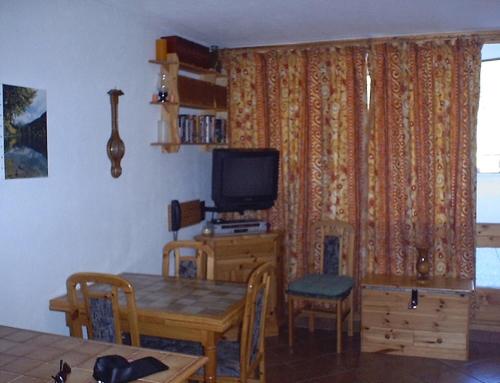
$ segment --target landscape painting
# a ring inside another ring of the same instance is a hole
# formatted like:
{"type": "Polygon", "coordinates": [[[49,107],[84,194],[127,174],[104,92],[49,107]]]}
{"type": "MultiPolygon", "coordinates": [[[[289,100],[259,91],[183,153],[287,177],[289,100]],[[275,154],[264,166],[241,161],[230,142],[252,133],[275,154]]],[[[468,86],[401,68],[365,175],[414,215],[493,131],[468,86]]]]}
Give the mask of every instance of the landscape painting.
{"type": "Polygon", "coordinates": [[[46,91],[37,89],[3,84],[3,108],[5,179],[48,177],[47,134],[47,118],[46,91]]]}

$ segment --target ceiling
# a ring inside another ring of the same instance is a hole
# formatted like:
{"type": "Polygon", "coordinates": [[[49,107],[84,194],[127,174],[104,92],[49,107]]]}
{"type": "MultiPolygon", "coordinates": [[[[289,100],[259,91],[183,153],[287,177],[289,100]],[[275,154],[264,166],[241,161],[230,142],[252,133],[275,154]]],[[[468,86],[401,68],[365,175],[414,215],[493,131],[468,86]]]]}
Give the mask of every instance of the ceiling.
{"type": "Polygon", "coordinates": [[[359,38],[437,33],[500,30],[500,0],[175,0],[101,0],[113,6],[142,15],[154,24],[163,26],[169,31],[207,45],[216,45],[223,48],[359,38]]]}

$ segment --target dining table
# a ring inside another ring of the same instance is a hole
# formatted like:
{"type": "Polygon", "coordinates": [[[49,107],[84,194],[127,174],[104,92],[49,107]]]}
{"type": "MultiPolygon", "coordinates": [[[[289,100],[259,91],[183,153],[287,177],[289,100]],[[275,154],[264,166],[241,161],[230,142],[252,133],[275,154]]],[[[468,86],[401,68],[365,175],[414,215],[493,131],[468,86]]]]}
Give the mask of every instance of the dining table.
{"type": "MultiPolygon", "coordinates": [[[[216,347],[219,340],[227,330],[239,324],[242,320],[244,310],[246,293],[246,284],[233,282],[169,277],[160,275],[133,273],[121,273],[120,276],[126,279],[131,283],[135,290],[139,329],[140,335],[146,335],[199,342],[202,344],[207,361],[205,368],[205,381],[215,383],[217,366],[216,347]]],[[[64,312],[66,316],[66,324],[71,324],[70,307],[66,294],[50,300],[49,306],[50,310],[64,312]]],[[[84,323],[86,316],[83,300],[79,309],[81,316],[80,320],[84,323]]],[[[126,313],[122,313],[121,318],[126,325],[126,313]]]]}
{"type": "Polygon", "coordinates": [[[79,338],[40,332],[0,325],[0,383],[54,383],[52,376],[56,376],[60,369],[61,361],[68,364],[71,370],[66,377],[66,383],[77,382],[94,382],[95,380],[92,376],[95,362],[98,357],[109,355],[117,355],[132,361],[147,357],[153,357],[168,366],[168,370],[143,377],[138,381],[150,383],[180,383],[185,381],[207,362],[207,358],[203,356],[196,356],[129,346],[106,343],[79,338]]]}

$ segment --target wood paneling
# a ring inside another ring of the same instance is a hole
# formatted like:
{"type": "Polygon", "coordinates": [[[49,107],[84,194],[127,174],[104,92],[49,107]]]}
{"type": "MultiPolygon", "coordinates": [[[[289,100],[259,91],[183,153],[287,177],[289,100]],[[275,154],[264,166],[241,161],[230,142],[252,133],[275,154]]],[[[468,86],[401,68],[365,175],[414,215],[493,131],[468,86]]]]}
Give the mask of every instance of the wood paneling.
{"type": "Polygon", "coordinates": [[[476,247],[500,247],[500,224],[488,223],[477,223],[476,226],[476,247]]]}
{"type": "Polygon", "coordinates": [[[471,329],[480,330],[500,332],[500,290],[491,288],[477,288],[475,296],[472,322],[471,329]]]}
{"type": "MultiPolygon", "coordinates": [[[[480,330],[500,332],[500,289],[490,288],[483,288],[481,287],[476,289],[474,300],[471,328],[476,330],[480,330]]],[[[496,223],[478,223],[476,226],[476,248],[493,247],[500,247],[500,224],[496,223]]]]}

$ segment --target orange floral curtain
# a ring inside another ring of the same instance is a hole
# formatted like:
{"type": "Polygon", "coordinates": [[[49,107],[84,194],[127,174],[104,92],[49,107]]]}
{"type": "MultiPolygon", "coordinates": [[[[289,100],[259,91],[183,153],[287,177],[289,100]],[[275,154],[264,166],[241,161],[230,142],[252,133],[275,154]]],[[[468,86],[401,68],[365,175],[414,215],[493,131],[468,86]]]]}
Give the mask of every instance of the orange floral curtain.
{"type": "Polygon", "coordinates": [[[279,198],[275,206],[267,215],[272,227],[284,231],[285,259],[289,270],[284,282],[306,273],[309,260],[307,254],[311,223],[323,217],[342,219],[359,226],[358,183],[361,159],[359,141],[362,129],[366,126],[366,50],[358,47],[332,47],[311,49],[277,49],[259,53],[254,50],[243,51],[239,50],[226,52],[225,59],[229,82],[229,116],[232,147],[275,147],[281,151],[279,198]]]}
{"type": "Polygon", "coordinates": [[[430,249],[431,275],[437,275],[468,278],[474,278],[475,174],[475,141],[476,119],[479,96],[480,56],[481,44],[474,39],[455,39],[445,41],[420,43],[412,42],[399,42],[374,45],[369,54],[369,65],[371,80],[370,121],[367,142],[368,154],[365,160],[360,192],[365,197],[362,202],[361,248],[363,273],[415,275],[415,252],[411,251],[412,246],[426,246],[430,249]]]}

